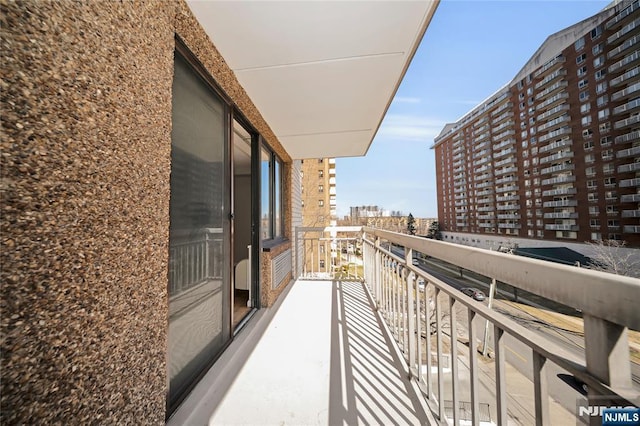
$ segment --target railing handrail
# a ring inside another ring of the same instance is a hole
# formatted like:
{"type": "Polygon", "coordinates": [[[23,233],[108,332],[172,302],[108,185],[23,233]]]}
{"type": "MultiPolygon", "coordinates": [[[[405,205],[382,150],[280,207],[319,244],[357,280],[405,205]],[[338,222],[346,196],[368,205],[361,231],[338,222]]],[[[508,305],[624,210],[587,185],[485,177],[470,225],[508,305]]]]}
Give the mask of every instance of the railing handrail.
{"type": "Polygon", "coordinates": [[[583,312],[635,330],[640,330],[640,316],[637,305],[640,295],[640,280],[632,278],[588,269],[553,263],[535,259],[413,236],[363,226],[364,232],[451,263],[463,268],[497,280],[574,308],[579,309],[583,312]]]}

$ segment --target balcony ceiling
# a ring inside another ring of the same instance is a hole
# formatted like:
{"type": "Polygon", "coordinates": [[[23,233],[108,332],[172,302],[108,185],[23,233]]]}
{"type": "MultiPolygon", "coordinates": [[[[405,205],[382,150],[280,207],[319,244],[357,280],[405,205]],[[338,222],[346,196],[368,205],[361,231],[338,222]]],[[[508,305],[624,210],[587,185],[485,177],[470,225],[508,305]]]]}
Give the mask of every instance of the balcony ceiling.
{"type": "Polygon", "coordinates": [[[436,8],[438,1],[338,1],[334,2],[280,1],[188,1],[189,6],[248,94],[292,158],[344,157],[365,155],[436,8]]]}

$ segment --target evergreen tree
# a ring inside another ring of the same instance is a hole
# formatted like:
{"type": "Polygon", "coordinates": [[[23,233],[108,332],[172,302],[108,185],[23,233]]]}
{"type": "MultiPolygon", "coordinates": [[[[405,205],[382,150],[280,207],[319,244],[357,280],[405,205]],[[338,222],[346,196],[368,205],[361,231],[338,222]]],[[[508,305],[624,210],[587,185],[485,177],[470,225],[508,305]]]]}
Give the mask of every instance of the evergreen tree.
{"type": "Polygon", "coordinates": [[[407,231],[409,235],[415,235],[416,233],[415,220],[412,214],[410,212],[407,219],[407,231]]]}
{"type": "Polygon", "coordinates": [[[427,238],[435,239],[437,240],[441,240],[442,238],[440,230],[440,226],[438,222],[439,221],[435,221],[430,224],[427,234],[427,238]]]}

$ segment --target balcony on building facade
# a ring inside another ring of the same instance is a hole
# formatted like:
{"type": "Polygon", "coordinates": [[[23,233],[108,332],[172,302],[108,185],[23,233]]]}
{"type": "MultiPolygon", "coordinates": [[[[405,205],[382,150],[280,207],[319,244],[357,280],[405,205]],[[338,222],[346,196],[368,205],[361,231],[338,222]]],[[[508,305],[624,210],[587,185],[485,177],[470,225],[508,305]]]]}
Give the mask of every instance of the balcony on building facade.
{"type": "Polygon", "coordinates": [[[567,122],[571,121],[571,118],[569,114],[565,114],[549,121],[542,125],[538,126],[538,132],[541,132],[555,127],[567,122]]]}
{"type": "Polygon", "coordinates": [[[509,222],[507,223],[498,223],[498,228],[505,229],[520,229],[521,227],[522,226],[518,223],[513,222],[509,222]]]}
{"type": "Polygon", "coordinates": [[[625,25],[618,31],[607,38],[607,44],[612,45],[616,43],[621,41],[621,38],[640,26],[640,19],[636,19],[631,22],[625,25]]]}
{"type": "Polygon", "coordinates": [[[482,181],[488,179],[492,177],[492,174],[490,173],[482,173],[484,174],[474,176],[474,181],[482,181]]]}
{"type": "Polygon", "coordinates": [[[543,216],[546,219],[577,219],[578,217],[578,213],[576,212],[566,212],[562,212],[544,213],[543,216]]]}
{"type": "Polygon", "coordinates": [[[624,144],[638,140],[640,140],[640,130],[634,130],[634,131],[622,135],[616,136],[614,140],[615,144],[624,144]]]}
{"type": "Polygon", "coordinates": [[[505,138],[516,134],[514,129],[510,129],[493,136],[492,139],[493,142],[498,142],[505,138]]]}
{"type": "Polygon", "coordinates": [[[568,75],[566,70],[561,68],[549,74],[542,80],[534,85],[534,88],[537,90],[542,87],[546,85],[552,81],[560,77],[568,75]]]}
{"type": "Polygon", "coordinates": [[[484,140],[489,138],[490,133],[487,131],[474,138],[474,142],[477,143],[484,141],[484,140]]]}
{"type": "Polygon", "coordinates": [[[618,166],[617,171],[618,169],[618,173],[635,172],[640,171],[640,162],[633,162],[635,163],[626,164],[618,166]]]}
{"type": "Polygon", "coordinates": [[[488,116],[484,115],[486,116],[481,117],[478,121],[473,124],[473,127],[476,128],[477,128],[488,121],[488,116]]]}
{"type": "Polygon", "coordinates": [[[638,210],[622,210],[621,215],[622,218],[633,218],[640,217],[640,209],[636,209],[638,210]]]}
{"type": "MultiPolygon", "coordinates": [[[[487,155],[486,157],[483,157],[475,161],[474,164],[475,165],[477,166],[482,165],[491,161],[491,157],[487,155]]],[[[488,167],[490,166],[485,166],[488,167]]]]}
{"type": "Polygon", "coordinates": [[[575,224],[545,224],[544,227],[546,230],[561,231],[579,231],[579,226],[575,224]]]}
{"type": "Polygon", "coordinates": [[[500,186],[495,188],[496,193],[512,192],[516,192],[519,189],[517,185],[508,185],[504,186],[500,186]]]}
{"type": "Polygon", "coordinates": [[[513,107],[513,103],[512,102],[508,102],[503,104],[502,105],[490,113],[491,117],[493,117],[499,114],[507,109],[509,109],[513,107]]]}
{"type": "Polygon", "coordinates": [[[498,219],[507,220],[519,220],[520,218],[519,214],[517,213],[501,213],[503,214],[498,214],[497,217],[498,219]]]}
{"type": "Polygon", "coordinates": [[[511,164],[515,164],[517,161],[517,159],[515,155],[512,155],[499,161],[495,162],[494,167],[496,167],[496,168],[511,164]]]}
{"type": "Polygon", "coordinates": [[[492,214],[480,214],[482,215],[477,215],[477,219],[482,220],[491,220],[495,219],[494,215],[492,214]]]}
{"type": "Polygon", "coordinates": [[[575,169],[575,165],[571,163],[565,163],[563,164],[555,165],[553,166],[541,169],[540,172],[542,174],[547,174],[560,172],[565,171],[573,170],[575,169]]]}
{"type": "Polygon", "coordinates": [[[623,10],[605,24],[605,29],[609,30],[614,29],[618,26],[622,24],[624,20],[628,17],[634,12],[640,8],[639,1],[637,0],[632,2],[632,4],[623,10]]]}
{"type": "Polygon", "coordinates": [[[510,139],[509,139],[499,143],[499,144],[493,146],[493,150],[496,151],[501,149],[505,147],[514,145],[516,142],[516,140],[512,138],[510,139]]]}
{"type": "Polygon", "coordinates": [[[491,194],[493,194],[493,188],[488,188],[477,192],[476,193],[477,196],[483,196],[491,194]]]}
{"type": "Polygon", "coordinates": [[[539,115],[538,114],[537,120],[538,122],[542,122],[543,120],[550,119],[557,115],[569,110],[570,107],[569,104],[564,103],[556,106],[545,112],[539,115]]]}
{"type": "Polygon", "coordinates": [[[615,87],[627,81],[628,80],[633,79],[640,74],[640,67],[636,66],[636,67],[615,78],[610,81],[610,85],[611,87],[615,87]]]}
{"type": "Polygon", "coordinates": [[[510,183],[518,181],[516,176],[507,176],[496,180],[495,179],[495,184],[498,185],[506,183],[510,183]]]}
{"type": "Polygon", "coordinates": [[[497,117],[494,118],[491,122],[492,125],[499,125],[501,122],[510,117],[513,117],[513,111],[507,111],[497,117]]]}
{"type": "Polygon", "coordinates": [[[493,202],[494,201],[493,197],[487,197],[485,198],[481,198],[477,200],[477,203],[480,204],[489,204],[493,202]]]}
{"type": "Polygon", "coordinates": [[[544,157],[540,158],[540,164],[544,164],[555,161],[574,157],[574,155],[573,151],[563,151],[544,157]]]}
{"type": "MultiPolygon", "coordinates": [[[[516,149],[513,147],[509,147],[511,148],[503,149],[501,151],[495,152],[493,154],[493,158],[496,159],[500,158],[504,156],[514,154],[516,153],[516,149]]],[[[496,162],[496,166],[497,168],[497,164],[496,162]]]]}
{"type": "Polygon", "coordinates": [[[544,135],[540,136],[538,140],[539,143],[542,143],[551,139],[556,138],[563,135],[567,135],[571,133],[571,128],[570,126],[566,126],[559,129],[549,132],[544,135]]]}
{"type": "Polygon", "coordinates": [[[455,201],[454,205],[457,207],[463,206],[467,206],[468,205],[468,201],[465,199],[461,200],[455,201]]]}
{"type": "Polygon", "coordinates": [[[499,169],[496,167],[500,167],[496,165],[494,171],[494,175],[496,176],[509,173],[514,173],[518,171],[517,167],[513,166],[511,167],[507,167],[499,169]]]}
{"type": "Polygon", "coordinates": [[[621,150],[616,153],[616,157],[619,158],[636,157],[640,156],[640,146],[636,146],[631,148],[621,150]]]}
{"type": "Polygon", "coordinates": [[[472,156],[473,159],[477,161],[476,159],[482,158],[489,155],[490,153],[489,149],[482,149],[482,150],[474,152],[472,156]]]}
{"type": "Polygon", "coordinates": [[[640,106],[640,98],[636,98],[636,99],[630,101],[613,109],[613,115],[616,115],[624,113],[629,113],[636,109],[640,106]]]}
{"type": "Polygon", "coordinates": [[[464,150],[464,146],[460,145],[456,146],[454,144],[455,148],[452,151],[453,154],[461,154],[464,150]]]}
{"type": "Polygon", "coordinates": [[[639,91],[640,91],[640,82],[637,82],[623,89],[613,93],[611,96],[611,101],[616,101],[622,98],[630,95],[639,91]]]}
{"type": "Polygon", "coordinates": [[[545,208],[566,207],[575,207],[579,204],[577,200],[569,199],[565,199],[567,200],[559,200],[543,202],[543,207],[545,208]]]}
{"type": "MultiPolygon", "coordinates": [[[[474,145],[473,150],[474,151],[483,150],[484,148],[488,148],[490,145],[490,140],[489,142],[488,140],[481,143],[474,145]]],[[[475,156],[475,153],[474,154],[475,156]]]]}
{"type": "Polygon", "coordinates": [[[626,179],[619,181],[619,186],[620,188],[627,187],[639,187],[640,185],[640,178],[633,178],[631,179],[626,179]]]}
{"type": "Polygon", "coordinates": [[[623,233],[632,234],[640,234],[640,225],[624,225],[623,228],[623,233]]]}
{"type": "Polygon", "coordinates": [[[640,41],[640,35],[636,35],[627,39],[619,46],[614,49],[610,50],[607,54],[607,58],[610,59],[614,58],[626,51],[635,45],[640,41]]]}
{"type": "Polygon", "coordinates": [[[635,193],[637,194],[627,194],[623,195],[619,198],[621,203],[625,203],[640,202],[640,193],[635,193]]]}
{"type": "Polygon", "coordinates": [[[497,133],[507,128],[512,127],[516,124],[515,123],[513,120],[509,120],[497,126],[492,129],[492,133],[497,133]]]}
{"type": "Polygon", "coordinates": [[[542,180],[541,183],[543,185],[551,185],[564,183],[575,182],[576,178],[574,175],[572,175],[566,174],[568,175],[563,175],[552,178],[542,180]]]}
{"type": "Polygon", "coordinates": [[[568,86],[568,82],[563,80],[556,82],[542,91],[535,95],[535,101],[540,100],[557,91],[568,86]]]}
{"type": "MultiPolygon", "coordinates": [[[[623,120],[620,120],[613,123],[613,128],[617,130],[618,129],[623,129],[626,127],[632,126],[632,125],[640,123],[640,115],[634,115],[632,116],[623,120]]],[[[638,87],[640,90],[640,83],[638,83],[638,87]]]]}
{"type": "MultiPolygon", "coordinates": [[[[518,195],[509,195],[505,196],[497,196],[496,199],[497,202],[516,201],[519,201],[520,196],[518,195]]],[[[499,191],[498,191],[496,192],[501,192],[499,191]]]]}
{"type": "Polygon", "coordinates": [[[538,70],[534,73],[534,77],[538,77],[547,72],[549,72],[555,68],[556,67],[566,62],[566,58],[561,55],[559,55],[554,58],[545,64],[538,70]]]}
{"type": "Polygon", "coordinates": [[[562,148],[567,147],[571,147],[573,143],[572,139],[568,138],[566,138],[561,140],[550,143],[539,148],[539,153],[541,154],[549,152],[553,152],[562,148]]]}
{"type": "Polygon", "coordinates": [[[549,190],[543,191],[542,194],[543,197],[549,196],[568,195],[572,195],[577,193],[577,189],[573,187],[568,187],[564,188],[560,188],[549,190]]]}
{"type": "Polygon", "coordinates": [[[491,222],[482,222],[477,225],[481,228],[491,228],[495,227],[495,224],[491,222]]]}
{"type": "Polygon", "coordinates": [[[479,207],[475,209],[479,212],[491,212],[495,211],[495,208],[492,206],[482,206],[484,207],[479,207]]]}
{"type": "Polygon", "coordinates": [[[569,98],[569,94],[566,92],[560,92],[553,96],[538,104],[536,108],[539,110],[543,110],[545,108],[549,106],[552,106],[557,103],[561,101],[563,101],[569,98]]]}
{"type": "MultiPolygon", "coordinates": [[[[475,169],[474,170],[474,174],[477,174],[492,170],[491,169],[491,167],[489,164],[485,164],[475,169]]],[[[484,162],[479,164],[482,164],[488,162],[486,161],[482,161],[484,162]]],[[[489,158],[491,157],[486,157],[489,158]]]]}
{"type": "Polygon", "coordinates": [[[497,210],[502,211],[511,211],[520,210],[520,205],[516,204],[502,204],[504,205],[499,205],[497,206],[497,210]]]}
{"type": "Polygon", "coordinates": [[[622,59],[616,62],[608,67],[608,73],[612,75],[617,72],[623,71],[627,66],[632,64],[637,61],[640,57],[640,50],[637,50],[632,53],[626,56],[622,59]]]}

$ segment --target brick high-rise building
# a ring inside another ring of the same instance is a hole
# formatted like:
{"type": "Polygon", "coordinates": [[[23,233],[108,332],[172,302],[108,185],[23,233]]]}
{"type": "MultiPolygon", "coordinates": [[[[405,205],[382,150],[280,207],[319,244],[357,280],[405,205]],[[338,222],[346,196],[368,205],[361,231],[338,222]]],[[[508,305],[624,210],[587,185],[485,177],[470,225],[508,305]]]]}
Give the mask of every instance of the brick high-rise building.
{"type": "Polygon", "coordinates": [[[640,247],[640,7],[637,1],[615,3],[593,16],[550,36],[511,81],[456,122],[447,124],[435,141],[438,193],[438,218],[444,231],[538,239],[580,242],[604,239],[625,240],[630,247],[640,247]]]}
{"type": "MultiPolygon", "coordinates": [[[[304,227],[327,227],[336,225],[336,165],[335,158],[322,158],[318,159],[304,159],[301,164],[302,182],[302,222],[304,227]]],[[[305,266],[307,271],[326,272],[331,271],[331,264],[334,254],[330,242],[317,241],[305,245],[305,251],[309,252],[305,256],[307,264],[305,266]]]]}

